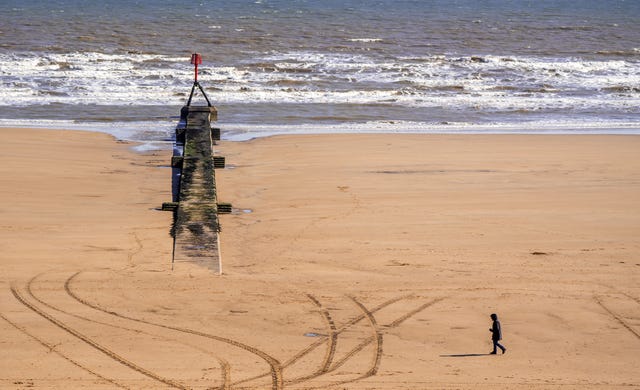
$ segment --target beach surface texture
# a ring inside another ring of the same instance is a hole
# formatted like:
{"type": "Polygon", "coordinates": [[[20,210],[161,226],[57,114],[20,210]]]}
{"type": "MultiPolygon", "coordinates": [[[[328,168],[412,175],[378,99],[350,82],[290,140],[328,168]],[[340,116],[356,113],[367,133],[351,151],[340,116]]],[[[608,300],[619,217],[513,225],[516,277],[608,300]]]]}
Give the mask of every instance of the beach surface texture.
{"type": "Polygon", "coordinates": [[[170,150],[137,155],[131,145],[100,133],[0,128],[0,259],[0,388],[105,389],[119,388],[270,389],[625,389],[639,387],[640,325],[640,137],[619,135],[286,135],[241,142],[222,142],[216,150],[227,158],[227,168],[216,172],[219,200],[234,203],[235,212],[221,217],[222,277],[194,264],[184,263],[171,270],[171,214],[156,209],[171,198],[170,150]],[[490,313],[498,313],[506,354],[488,355],[491,350],[490,313]]]}

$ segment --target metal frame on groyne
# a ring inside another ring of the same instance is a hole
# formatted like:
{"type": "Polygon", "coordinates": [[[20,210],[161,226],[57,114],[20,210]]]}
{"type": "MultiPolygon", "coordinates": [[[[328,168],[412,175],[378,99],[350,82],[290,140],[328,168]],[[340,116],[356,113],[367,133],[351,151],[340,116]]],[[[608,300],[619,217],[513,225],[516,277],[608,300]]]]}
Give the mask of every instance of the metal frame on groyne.
{"type": "Polygon", "coordinates": [[[196,263],[211,269],[218,274],[222,274],[219,236],[220,226],[218,214],[231,212],[231,205],[226,203],[218,203],[215,176],[215,169],[225,167],[225,157],[215,156],[213,146],[220,137],[220,128],[211,128],[211,122],[217,120],[217,109],[212,106],[187,106],[182,107],[180,121],[176,129],[176,140],[171,164],[172,168],[172,184],[173,202],[163,203],[163,210],[174,211],[174,220],[171,232],[174,240],[172,264],[172,270],[178,262],[196,263]]]}

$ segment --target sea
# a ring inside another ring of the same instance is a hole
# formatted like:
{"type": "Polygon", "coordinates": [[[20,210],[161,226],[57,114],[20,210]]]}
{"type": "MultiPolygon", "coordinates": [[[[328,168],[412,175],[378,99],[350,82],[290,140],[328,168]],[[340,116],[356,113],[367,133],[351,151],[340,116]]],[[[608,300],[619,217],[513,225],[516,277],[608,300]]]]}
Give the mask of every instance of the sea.
{"type": "MultiPolygon", "coordinates": [[[[123,140],[144,141],[143,148],[169,148],[181,108],[186,102],[194,82],[194,69],[189,60],[195,51],[203,56],[197,79],[220,114],[216,126],[222,129],[223,139],[242,140],[277,134],[338,133],[493,133],[640,134],[640,0],[164,0],[0,0],[0,126],[66,128],[108,132],[123,140]]],[[[198,92],[192,104],[206,103],[198,92]]]]}

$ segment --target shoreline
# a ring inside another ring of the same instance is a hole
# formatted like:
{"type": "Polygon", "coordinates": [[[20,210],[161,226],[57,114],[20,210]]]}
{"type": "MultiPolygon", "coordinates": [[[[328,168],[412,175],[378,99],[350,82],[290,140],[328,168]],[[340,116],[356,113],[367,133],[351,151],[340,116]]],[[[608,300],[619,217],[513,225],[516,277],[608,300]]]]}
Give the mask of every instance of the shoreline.
{"type": "MultiPolygon", "coordinates": [[[[419,134],[432,135],[445,134],[473,135],[477,134],[498,135],[640,135],[640,124],[627,121],[615,124],[596,123],[591,121],[586,123],[556,123],[482,124],[460,124],[454,123],[438,124],[396,121],[339,124],[284,124],[274,125],[252,124],[236,124],[217,122],[213,125],[222,129],[223,141],[239,142],[268,137],[284,135],[312,135],[357,134],[368,135],[419,134]]],[[[47,129],[51,130],[64,129],[76,131],[85,131],[109,134],[117,139],[139,143],[138,148],[141,152],[163,150],[172,147],[171,137],[178,120],[166,121],[107,122],[77,123],[73,121],[53,121],[58,123],[43,121],[42,125],[34,125],[32,120],[28,125],[16,125],[19,123],[0,124],[0,129],[47,129]]]]}
{"type": "Polygon", "coordinates": [[[341,386],[351,389],[510,388],[628,388],[637,378],[639,279],[640,179],[640,137],[595,134],[591,136],[379,134],[285,135],[216,145],[231,168],[215,171],[219,200],[252,212],[222,215],[221,245],[225,274],[220,277],[194,265],[185,264],[171,271],[171,214],[153,209],[171,198],[170,150],[140,154],[110,136],[87,131],[0,130],[5,152],[0,155],[0,208],[3,255],[0,333],[0,387],[15,388],[19,383],[50,388],[113,388],[111,380],[128,387],[157,387],[161,377],[192,387],[219,386],[228,371],[232,383],[257,389],[271,387],[270,358],[281,363],[285,388],[341,386]],[[112,359],[19,302],[10,291],[12,286],[31,304],[98,345],[153,374],[145,375],[112,359]],[[500,315],[508,354],[490,358],[489,313],[500,315]],[[212,335],[219,339],[198,336],[184,329],[212,335]],[[339,330],[332,345],[328,335],[339,330]]]}

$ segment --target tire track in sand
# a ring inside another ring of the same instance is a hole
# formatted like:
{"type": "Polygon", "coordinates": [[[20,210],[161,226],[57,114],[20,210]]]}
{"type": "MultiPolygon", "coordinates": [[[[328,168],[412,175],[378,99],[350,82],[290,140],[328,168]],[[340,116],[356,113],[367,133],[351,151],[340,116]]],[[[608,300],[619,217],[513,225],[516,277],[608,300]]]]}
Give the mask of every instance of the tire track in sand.
{"type": "MultiPolygon", "coordinates": [[[[283,364],[283,367],[287,367],[291,365],[326,342],[327,342],[327,338],[323,338],[311,344],[306,348],[301,351],[283,364]]],[[[366,315],[362,314],[353,318],[347,322],[336,329],[335,333],[338,335],[366,318],[366,315]]],[[[411,297],[411,295],[407,295],[403,296],[397,297],[388,300],[371,309],[371,313],[374,313],[383,309],[401,300],[411,297]]]]}
{"type": "Polygon", "coordinates": [[[619,293],[625,296],[630,299],[635,301],[636,303],[640,304],[640,299],[637,298],[625,292],[619,291],[619,293]]]}
{"type": "Polygon", "coordinates": [[[390,328],[394,328],[398,326],[403,322],[422,311],[431,306],[445,299],[447,297],[441,297],[425,303],[417,308],[409,312],[395,320],[391,323],[384,327],[390,328]]]}
{"type": "Polygon", "coordinates": [[[383,351],[383,339],[382,332],[380,331],[376,320],[372,313],[360,302],[354,297],[350,296],[349,298],[356,304],[367,318],[370,324],[373,333],[372,337],[374,338],[376,345],[376,350],[375,350],[373,363],[371,368],[368,372],[364,374],[362,378],[374,375],[377,373],[380,363],[383,351]]]}
{"type": "Polygon", "coordinates": [[[363,316],[367,318],[374,334],[366,338],[334,364],[330,369],[329,372],[334,371],[340,367],[374,341],[376,342],[376,350],[374,353],[373,363],[371,367],[367,372],[356,379],[352,380],[354,381],[374,375],[377,371],[379,366],[383,350],[382,345],[382,334],[379,330],[377,322],[371,312],[361,303],[354,297],[349,297],[359,309],[363,312],[363,316]]]}
{"type": "Polygon", "coordinates": [[[124,385],[119,383],[112,379],[105,377],[98,373],[83,365],[77,361],[62,353],[61,351],[57,350],[55,345],[50,344],[36,336],[17,324],[10,320],[1,313],[0,314],[0,318],[1,318],[15,328],[24,334],[33,339],[48,350],[53,352],[65,360],[96,377],[104,381],[113,384],[119,388],[126,389],[130,389],[124,385]]]}
{"type": "Polygon", "coordinates": [[[101,345],[85,335],[75,330],[42,310],[26,300],[20,293],[14,285],[11,285],[11,290],[16,299],[25,306],[30,309],[56,326],[84,342],[107,356],[123,365],[152,379],[175,388],[183,389],[187,390],[187,387],[181,384],[166,378],[160,376],[124,358],[107,348],[101,345]]]}
{"type": "Polygon", "coordinates": [[[633,334],[636,338],[640,339],[640,333],[634,329],[621,317],[612,311],[602,303],[602,302],[598,296],[594,296],[594,300],[608,313],[617,321],[624,327],[633,334]]]}
{"type": "Polygon", "coordinates": [[[73,317],[98,324],[115,328],[129,331],[140,334],[140,333],[146,333],[140,330],[100,321],[80,315],[63,310],[47,302],[36,296],[33,292],[32,286],[36,279],[37,279],[46,273],[43,272],[33,277],[28,281],[26,286],[26,290],[30,297],[39,303],[51,309],[65,314],[73,317]]]}
{"type": "Polygon", "coordinates": [[[215,357],[219,362],[222,372],[223,384],[219,387],[223,389],[227,389],[230,376],[230,367],[229,363],[208,351],[202,348],[194,346],[188,343],[182,342],[176,339],[155,333],[151,333],[138,329],[131,328],[97,320],[69,312],[53,305],[36,296],[33,292],[32,286],[36,279],[47,273],[43,272],[31,278],[28,282],[26,288],[27,292],[31,298],[43,305],[51,309],[70,316],[89,322],[124,330],[133,332],[137,334],[145,334],[154,337],[160,337],[168,341],[184,345],[191,348],[208,355],[215,357]]]}
{"type": "MultiPolygon", "coordinates": [[[[281,365],[283,369],[292,365],[328,341],[326,337],[324,337],[319,339],[300,351],[291,358],[281,365]]],[[[365,315],[359,315],[350,320],[335,331],[336,337],[343,332],[364,319],[365,315]]],[[[403,295],[403,296],[392,298],[380,304],[370,311],[372,312],[376,312],[401,300],[411,297],[411,295],[403,295]]],[[[233,385],[237,385],[265,377],[270,374],[265,373],[233,383],[233,385]]],[[[325,372],[315,375],[306,375],[304,380],[309,380],[324,374],[325,372]]],[[[296,381],[296,377],[290,381],[296,381]]],[[[325,363],[323,362],[320,367],[322,367],[325,363]]],[[[287,385],[292,382],[287,381],[287,385]]]]}
{"type": "MultiPolygon", "coordinates": [[[[331,315],[328,311],[317,298],[310,294],[306,294],[309,299],[317,306],[325,322],[328,329],[328,336],[326,340],[328,342],[327,349],[324,359],[318,368],[310,374],[284,381],[286,385],[299,383],[322,375],[328,371],[335,355],[337,344],[338,335],[336,326],[331,315]]],[[[321,340],[323,344],[325,340],[321,340]]]]}
{"type": "Polygon", "coordinates": [[[272,390],[279,390],[283,388],[282,365],[278,360],[266,353],[256,348],[240,342],[230,339],[186,328],[182,328],[144,320],[120,314],[114,311],[106,309],[85,300],[78,296],[72,291],[71,286],[72,282],[82,271],[78,271],[66,280],[64,288],[68,295],[82,304],[102,312],[121,318],[137,322],[155,326],[176,331],[195,335],[215,340],[237,347],[253,354],[259,357],[269,365],[272,378],[272,390]]]}
{"type": "MultiPolygon", "coordinates": [[[[370,370],[356,378],[339,381],[324,385],[311,387],[307,387],[306,390],[315,389],[324,389],[331,387],[343,385],[348,383],[352,383],[376,374],[381,360],[382,352],[382,338],[379,338],[376,350],[376,357],[374,361],[374,364],[370,370]]],[[[412,310],[388,324],[382,326],[389,329],[397,327],[403,322],[429,307],[447,298],[445,297],[441,297],[432,300],[421,305],[417,308],[412,310]]],[[[368,345],[377,340],[376,336],[369,336],[333,365],[328,372],[334,371],[359,352],[363,350],[368,345]]],[[[372,315],[370,319],[379,333],[380,331],[374,317],[372,315]]],[[[361,306],[362,310],[367,311],[366,307],[361,306]]],[[[376,310],[370,310],[369,313],[372,313],[376,310]]]]}
{"type": "Polygon", "coordinates": [[[337,343],[338,334],[336,326],[331,315],[328,311],[320,302],[317,298],[310,294],[307,294],[307,297],[317,306],[325,321],[329,330],[328,343],[327,351],[324,359],[322,364],[316,372],[320,374],[327,371],[335,355],[337,343]]]}
{"type": "Polygon", "coordinates": [[[231,386],[231,367],[229,363],[224,359],[220,358],[218,358],[222,371],[221,376],[222,384],[220,387],[221,390],[230,390],[231,386]]]}
{"type": "MultiPolygon", "coordinates": [[[[316,370],[315,374],[306,375],[302,381],[297,381],[298,378],[285,381],[286,384],[294,384],[310,380],[334,371],[340,367],[359,352],[373,342],[377,340],[376,336],[369,336],[345,355],[326,371],[316,374],[320,370],[316,370]]],[[[373,314],[399,301],[414,297],[410,294],[390,299],[376,306],[370,310],[366,310],[361,314],[355,317],[336,329],[335,333],[338,335],[366,318],[368,313],[373,314]]],[[[427,302],[408,312],[387,325],[382,326],[386,328],[393,328],[398,326],[408,319],[429,307],[447,298],[448,297],[440,297],[427,302]]],[[[284,363],[281,367],[285,368],[291,365],[329,340],[325,337],[309,345],[284,363]]],[[[330,384],[329,386],[335,386],[354,382],[370,375],[365,374],[354,379],[349,379],[330,384]]],[[[380,338],[380,353],[376,352],[376,356],[372,369],[375,367],[376,374],[382,355],[381,351],[382,343],[380,338]],[[376,359],[379,355],[380,360],[376,359]],[[375,360],[378,360],[377,365],[375,360]]],[[[263,374],[258,376],[250,378],[234,383],[234,385],[246,382],[266,376],[268,374],[263,374]]],[[[315,386],[308,389],[321,389],[326,386],[315,386]]]]}

